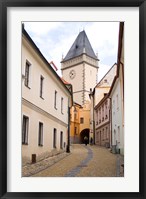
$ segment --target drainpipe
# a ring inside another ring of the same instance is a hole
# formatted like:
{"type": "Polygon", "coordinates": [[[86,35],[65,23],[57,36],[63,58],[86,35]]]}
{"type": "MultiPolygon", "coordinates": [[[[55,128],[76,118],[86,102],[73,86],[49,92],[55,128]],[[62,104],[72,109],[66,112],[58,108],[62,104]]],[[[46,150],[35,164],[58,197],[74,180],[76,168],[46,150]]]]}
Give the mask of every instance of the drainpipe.
{"type": "Polygon", "coordinates": [[[110,123],[110,129],[111,127],[110,134],[111,134],[110,137],[110,144],[112,149],[112,99],[110,98],[109,97],[110,101],[110,108],[109,112],[110,112],[109,116],[110,118],[109,117],[110,123]]]}
{"type": "Polygon", "coordinates": [[[94,115],[94,103],[95,105],[94,99],[94,95],[92,91],[92,88],[90,88],[90,91],[89,96],[91,100],[92,97],[93,101],[93,108],[92,106],[93,110],[93,144],[95,144],[95,122],[94,118],[95,120],[94,115]]]}
{"type": "Polygon", "coordinates": [[[68,103],[68,134],[67,147],[66,152],[69,153],[70,153],[70,112],[69,101],[68,103]]]}
{"type": "Polygon", "coordinates": [[[95,146],[95,124],[94,111],[94,103],[95,105],[94,99],[94,95],[92,95],[93,99],[93,143],[95,146]]]}

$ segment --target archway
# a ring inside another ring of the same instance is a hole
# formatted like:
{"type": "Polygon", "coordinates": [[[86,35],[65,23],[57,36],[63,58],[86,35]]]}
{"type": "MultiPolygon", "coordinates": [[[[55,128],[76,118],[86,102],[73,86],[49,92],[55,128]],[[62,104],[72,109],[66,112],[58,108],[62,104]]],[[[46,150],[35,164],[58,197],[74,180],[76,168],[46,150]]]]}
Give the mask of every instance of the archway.
{"type": "Polygon", "coordinates": [[[89,142],[89,129],[85,129],[81,131],[80,136],[80,143],[83,144],[84,142],[84,137],[87,136],[88,138],[88,144],[89,142]]]}

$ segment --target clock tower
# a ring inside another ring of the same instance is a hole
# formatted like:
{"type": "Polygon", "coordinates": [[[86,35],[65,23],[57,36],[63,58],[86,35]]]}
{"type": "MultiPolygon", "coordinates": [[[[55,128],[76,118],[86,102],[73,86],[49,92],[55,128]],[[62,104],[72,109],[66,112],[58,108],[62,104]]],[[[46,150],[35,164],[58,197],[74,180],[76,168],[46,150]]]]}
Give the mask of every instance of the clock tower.
{"type": "Polygon", "coordinates": [[[83,105],[88,99],[89,101],[89,96],[90,88],[94,88],[97,83],[98,64],[99,60],[97,56],[95,54],[90,43],[86,34],[85,31],[81,31],[83,32],[80,32],[70,49],[65,57],[65,58],[62,59],[61,64],[62,75],[65,80],[73,85],[73,98],[75,102],[81,105],[83,105]]]}

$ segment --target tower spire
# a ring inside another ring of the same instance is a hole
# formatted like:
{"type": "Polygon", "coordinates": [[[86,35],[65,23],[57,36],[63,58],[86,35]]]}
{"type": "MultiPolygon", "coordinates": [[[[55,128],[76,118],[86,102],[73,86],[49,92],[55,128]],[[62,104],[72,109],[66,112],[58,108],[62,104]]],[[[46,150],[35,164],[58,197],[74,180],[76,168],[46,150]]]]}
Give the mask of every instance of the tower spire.
{"type": "Polygon", "coordinates": [[[67,54],[63,60],[64,61],[74,58],[81,55],[81,54],[86,53],[86,54],[94,59],[98,59],[97,58],[93,50],[89,40],[86,34],[85,30],[84,30],[80,32],[73,44],[67,54]]]}

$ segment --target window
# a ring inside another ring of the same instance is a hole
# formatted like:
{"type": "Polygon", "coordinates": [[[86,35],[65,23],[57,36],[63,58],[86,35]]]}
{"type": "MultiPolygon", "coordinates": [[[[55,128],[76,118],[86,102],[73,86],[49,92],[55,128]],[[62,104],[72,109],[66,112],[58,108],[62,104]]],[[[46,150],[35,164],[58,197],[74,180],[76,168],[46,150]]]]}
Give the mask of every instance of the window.
{"type": "Polygon", "coordinates": [[[82,116],[80,119],[80,123],[83,124],[84,122],[84,118],[82,116]]]}
{"type": "Polygon", "coordinates": [[[54,104],[54,108],[57,109],[57,91],[55,91],[55,93],[54,104]]]}
{"type": "Polygon", "coordinates": [[[39,122],[39,131],[38,144],[39,146],[43,146],[43,123],[39,122]]]}
{"type": "Polygon", "coordinates": [[[75,112],[74,117],[75,121],[77,118],[77,114],[75,112]]]}
{"type": "Polygon", "coordinates": [[[23,116],[23,120],[22,133],[22,144],[28,144],[28,130],[29,122],[29,118],[27,116],[23,116]]]}
{"type": "Polygon", "coordinates": [[[63,115],[63,100],[65,99],[61,98],[61,112],[63,115]]]}
{"type": "Polygon", "coordinates": [[[99,109],[99,121],[101,121],[101,106],[99,109]]]}
{"type": "Polygon", "coordinates": [[[74,107],[74,120],[78,119],[78,114],[77,116],[78,112],[77,109],[78,108],[74,107]]]}
{"type": "Polygon", "coordinates": [[[25,73],[25,86],[28,87],[29,87],[29,81],[30,69],[30,65],[26,60],[25,73]]]}
{"type": "Polygon", "coordinates": [[[77,135],[77,127],[74,128],[75,135],[77,135]]]}
{"type": "Polygon", "coordinates": [[[56,128],[54,128],[53,137],[53,148],[56,148],[56,144],[57,136],[57,132],[56,128]]]}
{"type": "Polygon", "coordinates": [[[42,75],[40,78],[40,97],[43,98],[43,87],[44,77],[42,75]]]}
{"type": "Polygon", "coordinates": [[[61,130],[60,135],[60,149],[63,149],[63,132],[61,130]]]}
{"type": "Polygon", "coordinates": [[[102,107],[102,121],[104,121],[104,104],[102,107]]]}

